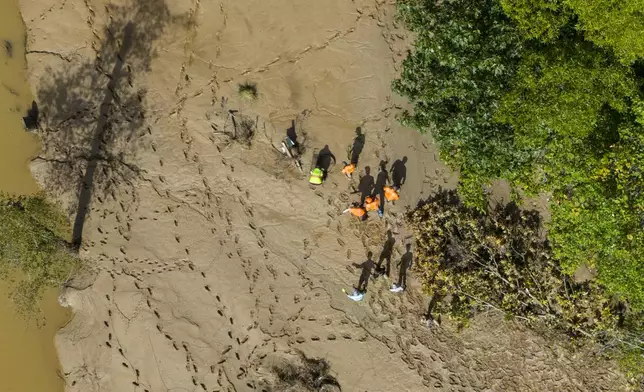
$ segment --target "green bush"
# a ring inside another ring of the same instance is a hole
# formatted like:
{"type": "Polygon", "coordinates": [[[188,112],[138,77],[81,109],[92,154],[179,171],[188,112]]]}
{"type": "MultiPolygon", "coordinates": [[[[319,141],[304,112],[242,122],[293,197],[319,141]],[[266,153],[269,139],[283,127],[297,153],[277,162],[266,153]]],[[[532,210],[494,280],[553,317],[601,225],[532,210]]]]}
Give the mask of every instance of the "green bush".
{"type": "Polygon", "coordinates": [[[597,7],[603,0],[584,2],[573,0],[546,1],[538,0],[448,0],[442,1],[402,0],[398,3],[399,17],[416,35],[414,46],[404,63],[400,78],[393,87],[414,104],[414,111],[403,113],[402,120],[422,131],[431,131],[440,148],[442,159],[460,172],[459,192],[466,204],[484,212],[487,202],[485,188],[498,177],[508,180],[517,194],[550,194],[552,219],[548,235],[564,273],[570,274],[584,263],[597,271],[597,279],[609,293],[627,300],[633,310],[644,311],[644,176],[644,80],[643,53],[624,47],[621,39],[606,21],[615,19],[631,33],[639,31],[642,22],[633,18],[636,0],[623,0],[624,8],[597,7]],[[630,61],[637,54],[640,61],[630,61]],[[573,23],[578,16],[581,24],[573,23]]]}
{"type": "Polygon", "coordinates": [[[0,275],[5,279],[10,276],[19,276],[12,284],[11,297],[21,312],[30,313],[35,310],[45,288],[62,285],[79,266],[79,261],[72,247],[66,239],[69,238],[69,225],[64,215],[53,205],[46,201],[43,196],[15,197],[0,194],[0,275]]]}
{"type": "Polygon", "coordinates": [[[636,369],[636,365],[644,365],[644,314],[629,309],[624,301],[608,295],[604,287],[594,280],[579,282],[567,275],[556,258],[544,233],[538,212],[521,210],[513,203],[506,205],[498,204],[485,213],[464,205],[454,191],[440,191],[408,212],[407,217],[413,232],[416,245],[416,266],[424,291],[435,298],[433,312],[447,315],[464,327],[477,312],[492,310],[522,320],[534,326],[547,326],[576,338],[590,338],[602,345],[605,351],[620,358],[631,369],[636,369]]]}

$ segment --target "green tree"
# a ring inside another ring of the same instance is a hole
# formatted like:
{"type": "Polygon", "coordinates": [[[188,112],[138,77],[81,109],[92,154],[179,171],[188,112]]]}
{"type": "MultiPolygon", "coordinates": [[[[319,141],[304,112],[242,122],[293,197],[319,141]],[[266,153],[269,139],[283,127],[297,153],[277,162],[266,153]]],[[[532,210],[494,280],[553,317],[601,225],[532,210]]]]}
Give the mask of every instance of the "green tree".
{"type": "MultiPolygon", "coordinates": [[[[628,311],[623,300],[607,294],[604,285],[594,280],[580,281],[569,276],[553,253],[550,243],[542,233],[543,229],[538,211],[521,210],[514,204],[496,205],[484,213],[464,205],[454,191],[440,191],[407,213],[407,217],[416,245],[416,268],[424,291],[432,296],[431,315],[444,314],[465,327],[474,314],[480,311],[497,311],[524,321],[533,326],[546,326],[566,333],[573,337],[591,338],[602,346],[602,351],[618,358],[633,382],[641,375],[644,363],[644,314],[628,311]]],[[[643,272],[618,266],[612,266],[619,276],[613,282],[626,278],[626,282],[637,282],[626,274],[643,272]]],[[[567,231],[575,236],[584,235],[585,228],[580,231],[569,227],[567,231]]],[[[578,245],[582,237],[574,238],[578,245]]],[[[633,237],[630,241],[634,244],[638,239],[633,237]]],[[[583,219],[575,223],[586,224],[583,219]]],[[[606,241],[621,238],[617,236],[606,241]]]]}
{"type": "Polygon", "coordinates": [[[477,199],[483,204],[480,185],[487,179],[507,174],[507,168],[517,166],[529,160],[529,154],[513,147],[513,135],[509,127],[494,120],[492,115],[500,104],[500,100],[509,89],[512,78],[516,71],[522,50],[520,38],[498,3],[494,0],[448,0],[441,2],[418,0],[404,0],[398,2],[399,16],[416,35],[414,49],[405,60],[401,77],[394,84],[394,89],[411,100],[416,107],[413,113],[406,112],[403,116],[403,122],[424,132],[430,130],[440,146],[442,158],[460,170],[464,180],[462,189],[470,194],[470,200],[477,199]],[[468,165],[467,171],[460,165],[468,165]]]}
{"type": "Polygon", "coordinates": [[[563,187],[568,188],[586,180],[589,172],[598,164],[602,155],[614,141],[612,136],[615,119],[627,112],[630,99],[637,94],[633,73],[630,68],[623,66],[601,51],[589,44],[573,38],[546,45],[538,45],[524,52],[510,92],[503,97],[499,109],[495,114],[496,120],[507,124],[513,129],[516,146],[532,152],[531,172],[519,172],[513,168],[514,174],[506,177],[530,192],[555,191],[563,187]]]}
{"type": "Polygon", "coordinates": [[[588,42],[565,22],[564,4],[531,0],[484,1],[455,0],[440,2],[408,0],[399,4],[401,18],[418,34],[412,51],[405,62],[401,78],[394,85],[397,91],[411,99],[415,106],[414,113],[404,113],[403,119],[422,131],[431,130],[441,149],[442,157],[461,173],[459,191],[468,205],[484,210],[486,201],[482,186],[496,178],[504,178],[528,194],[552,193],[552,222],[549,233],[565,271],[570,273],[583,263],[597,268],[599,280],[613,293],[628,298],[634,311],[644,311],[644,304],[640,301],[644,275],[632,273],[644,268],[638,243],[629,239],[641,225],[637,210],[622,201],[639,192],[637,182],[614,168],[618,162],[628,162],[635,177],[643,162],[635,141],[642,133],[642,126],[634,122],[641,112],[632,104],[640,101],[640,79],[636,70],[621,63],[610,53],[588,42]],[[541,17],[520,19],[533,7],[541,8],[541,17]],[[503,12],[509,12],[516,25],[503,12]],[[604,174],[598,181],[597,172],[604,174]]]}
{"type": "Polygon", "coordinates": [[[560,36],[562,27],[573,25],[588,40],[601,47],[613,52],[623,64],[628,65],[644,57],[644,0],[500,0],[507,15],[515,21],[525,37],[546,42],[554,41],[560,36]]]}
{"type": "Polygon", "coordinates": [[[583,31],[586,38],[599,46],[612,50],[619,59],[625,64],[630,64],[637,60],[644,57],[644,1],[640,0],[566,0],[566,4],[576,15],[578,19],[578,27],[583,31]]]}
{"type": "Polygon", "coordinates": [[[416,247],[423,250],[415,255],[421,271],[421,281],[426,292],[444,299],[438,302],[435,311],[444,312],[465,324],[477,310],[496,310],[532,322],[544,323],[552,327],[564,330],[572,335],[589,335],[597,331],[611,331],[617,328],[618,319],[601,287],[593,282],[576,282],[563,272],[557,260],[552,257],[551,247],[542,232],[539,212],[520,210],[514,202],[506,205],[497,204],[486,213],[465,206],[454,191],[441,191],[419,204],[407,217],[413,231],[416,247]]]}
{"type": "Polygon", "coordinates": [[[55,207],[40,196],[16,197],[1,195],[0,203],[0,275],[4,277],[19,275],[18,279],[13,286],[12,298],[17,304],[19,310],[28,313],[33,312],[45,288],[62,284],[79,265],[79,260],[66,240],[69,236],[69,225],[66,219],[55,207]]]}
{"type": "Polygon", "coordinates": [[[563,5],[564,0],[499,0],[506,14],[513,19],[523,36],[528,38],[535,39],[544,42],[549,42],[556,39],[559,35],[561,29],[569,23],[571,17],[571,13],[568,8],[563,5]]]}

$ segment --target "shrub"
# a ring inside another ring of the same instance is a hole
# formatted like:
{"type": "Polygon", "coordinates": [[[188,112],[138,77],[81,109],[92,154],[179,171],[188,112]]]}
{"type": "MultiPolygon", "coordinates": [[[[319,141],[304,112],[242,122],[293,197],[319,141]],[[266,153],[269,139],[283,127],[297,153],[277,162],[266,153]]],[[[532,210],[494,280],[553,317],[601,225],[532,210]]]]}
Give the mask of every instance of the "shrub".
{"type": "Polygon", "coordinates": [[[324,359],[318,358],[310,358],[300,351],[297,351],[298,358],[293,361],[286,361],[278,365],[273,366],[272,370],[277,380],[270,390],[279,391],[300,391],[322,392],[341,391],[340,386],[336,378],[330,375],[330,363],[324,359]]]}
{"type": "Polygon", "coordinates": [[[43,196],[15,197],[0,194],[0,255],[0,275],[5,278],[18,272],[19,278],[12,283],[11,299],[18,305],[19,311],[27,313],[33,312],[45,288],[62,284],[79,267],[79,260],[66,238],[69,238],[69,226],[65,216],[57,210],[55,206],[46,201],[43,196]]]}
{"type": "Polygon", "coordinates": [[[551,248],[542,227],[538,212],[521,210],[513,203],[491,207],[485,212],[465,206],[454,191],[441,191],[421,203],[407,214],[416,242],[416,266],[424,291],[434,297],[432,311],[446,315],[457,322],[460,327],[466,326],[474,314],[481,311],[493,310],[524,321],[533,326],[542,325],[565,332],[572,337],[591,338],[602,345],[605,352],[616,356],[631,368],[644,364],[643,317],[641,313],[629,311],[627,303],[614,296],[609,296],[603,286],[592,280],[580,282],[565,274],[559,262],[553,257],[551,248]]]}

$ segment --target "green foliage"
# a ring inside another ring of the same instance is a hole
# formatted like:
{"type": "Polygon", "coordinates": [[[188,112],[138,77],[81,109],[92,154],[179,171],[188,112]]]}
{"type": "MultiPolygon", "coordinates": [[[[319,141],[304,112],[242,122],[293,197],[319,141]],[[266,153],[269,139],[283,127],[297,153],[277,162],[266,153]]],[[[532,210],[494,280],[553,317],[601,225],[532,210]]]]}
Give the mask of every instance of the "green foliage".
{"type": "Polygon", "coordinates": [[[502,97],[509,89],[512,78],[516,71],[522,49],[519,36],[498,3],[493,0],[449,0],[438,2],[419,0],[398,1],[400,19],[416,34],[415,50],[410,53],[404,63],[401,78],[394,82],[394,89],[411,100],[415,106],[415,112],[402,114],[404,122],[422,131],[431,130],[440,146],[442,157],[458,169],[463,169],[460,165],[467,164],[472,183],[467,185],[471,192],[480,191],[488,178],[505,175],[509,167],[515,167],[530,158],[522,151],[513,147],[513,134],[508,126],[494,121],[492,114],[499,105],[502,97]]]}
{"type": "Polygon", "coordinates": [[[551,42],[556,40],[562,35],[568,34],[570,29],[575,29],[584,36],[586,40],[615,54],[623,64],[628,65],[644,57],[644,19],[643,15],[644,5],[644,0],[500,0],[505,12],[516,24],[526,39],[533,39],[543,42],[551,42]]]}
{"type": "Polygon", "coordinates": [[[573,11],[578,19],[578,27],[583,31],[586,38],[597,45],[613,51],[618,58],[625,64],[631,64],[636,60],[644,57],[644,0],[565,0],[566,5],[573,11]]]}
{"type": "Polygon", "coordinates": [[[607,149],[606,136],[610,136],[612,117],[618,116],[627,111],[630,98],[637,95],[632,71],[616,62],[587,43],[568,40],[553,45],[541,46],[525,52],[514,80],[512,90],[503,97],[499,110],[495,114],[496,120],[508,124],[514,131],[516,147],[532,152],[532,165],[529,171],[513,169],[513,173],[505,176],[529,192],[552,191],[573,185],[588,178],[589,171],[593,170],[601,158],[598,154],[607,149]]]}
{"type": "MultiPolygon", "coordinates": [[[[552,221],[548,230],[555,256],[567,275],[584,263],[596,269],[598,280],[610,295],[618,295],[627,300],[632,311],[644,312],[644,266],[642,232],[643,226],[641,179],[644,158],[642,146],[644,109],[640,68],[623,65],[613,54],[585,40],[583,29],[578,30],[567,19],[573,20],[580,5],[572,1],[506,0],[477,2],[469,0],[432,1],[406,0],[399,3],[400,18],[417,34],[414,49],[406,59],[401,77],[393,86],[415,104],[414,113],[404,113],[403,120],[422,131],[431,129],[440,147],[443,159],[461,174],[459,190],[465,204],[484,211],[486,206],[485,185],[503,177],[525,194],[533,195],[544,192],[551,194],[552,221]]],[[[594,8],[595,19],[603,12],[613,16],[620,12],[609,8],[594,8]]]]}
{"type": "Polygon", "coordinates": [[[498,116],[503,122],[511,124],[521,138],[521,143],[533,149],[545,145],[551,133],[578,138],[586,137],[597,127],[597,123],[602,111],[609,108],[621,113],[627,109],[627,98],[635,95],[635,86],[631,70],[616,63],[604,53],[593,48],[589,43],[572,41],[561,41],[554,45],[542,46],[524,53],[510,93],[504,95],[498,116]]]}
{"type": "Polygon", "coordinates": [[[253,101],[257,99],[258,95],[258,91],[257,86],[255,83],[246,82],[238,85],[238,92],[239,96],[245,100],[249,101],[253,101]]]}
{"type": "Polygon", "coordinates": [[[621,127],[618,131],[619,141],[609,146],[609,151],[603,155],[582,183],[576,187],[571,195],[561,194],[552,208],[553,215],[558,218],[552,222],[550,236],[555,246],[555,254],[569,272],[575,269],[579,264],[586,263],[597,268],[599,281],[611,292],[627,298],[633,311],[644,311],[644,264],[641,257],[644,253],[644,235],[642,228],[644,220],[644,132],[638,124],[621,127]]]}
{"type": "Polygon", "coordinates": [[[567,8],[562,6],[563,0],[499,0],[506,14],[512,18],[525,37],[539,40],[543,42],[548,42],[557,38],[561,29],[570,21],[571,14],[567,8]]]}
{"type": "Polygon", "coordinates": [[[577,282],[567,274],[553,254],[548,241],[541,231],[539,212],[520,210],[515,204],[497,205],[485,214],[462,204],[455,192],[440,191],[407,213],[407,218],[413,232],[416,248],[416,267],[424,291],[437,300],[431,312],[445,314],[464,327],[475,313],[483,311],[499,311],[533,325],[546,326],[564,332],[573,337],[587,337],[602,345],[603,351],[617,358],[634,378],[641,374],[644,361],[644,313],[629,312],[622,300],[608,295],[600,283],[594,281],[577,282]]]}
{"type": "Polygon", "coordinates": [[[21,278],[13,284],[12,299],[17,303],[19,310],[29,313],[34,310],[45,288],[63,283],[78,266],[78,260],[64,239],[69,237],[67,220],[56,208],[41,196],[17,197],[1,195],[0,202],[0,275],[6,278],[19,270],[21,278]]]}
{"type": "Polygon", "coordinates": [[[404,113],[402,120],[423,132],[431,129],[444,160],[460,173],[459,193],[464,202],[450,204],[445,200],[431,200],[409,215],[418,242],[422,281],[428,293],[446,296],[450,301],[438,303],[439,309],[464,322],[477,310],[493,308],[532,322],[537,320],[575,335],[589,336],[609,349],[625,365],[642,373],[642,357],[644,313],[644,65],[644,4],[642,0],[450,0],[442,1],[404,0],[398,2],[400,18],[416,33],[416,41],[393,88],[414,103],[414,113],[404,113]],[[508,217],[506,210],[487,213],[486,186],[499,177],[509,181],[515,193],[549,195],[551,216],[546,242],[525,213],[508,217]],[[575,284],[572,275],[583,264],[597,273],[595,280],[575,284]]]}
{"type": "Polygon", "coordinates": [[[451,298],[438,304],[438,311],[446,312],[462,321],[466,320],[479,310],[494,309],[530,321],[539,321],[564,330],[573,335],[586,334],[598,329],[616,328],[617,320],[601,287],[592,282],[578,283],[564,274],[557,261],[553,258],[550,247],[541,230],[539,214],[535,211],[520,211],[515,204],[497,205],[487,214],[464,206],[454,192],[442,191],[427,200],[408,214],[418,251],[416,255],[423,286],[427,293],[451,298]]]}

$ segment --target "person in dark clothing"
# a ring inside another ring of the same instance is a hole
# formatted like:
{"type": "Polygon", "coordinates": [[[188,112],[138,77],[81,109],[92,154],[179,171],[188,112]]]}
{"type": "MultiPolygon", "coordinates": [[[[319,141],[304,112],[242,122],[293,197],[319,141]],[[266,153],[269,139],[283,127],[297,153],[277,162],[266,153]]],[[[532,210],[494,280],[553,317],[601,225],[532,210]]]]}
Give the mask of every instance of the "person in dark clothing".
{"type": "Polygon", "coordinates": [[[360,205],[364,204],[366,197],[371,196],[373,192],[374,184],[374,179],[370,172],[370,167],[366,165],[365,169],[365,173],[363,177],[362,177],[358,186],[358,190],[361,194],[360,205]]]}
{"type": "Polygon", "coordinates": [[[393,284],[390,291],[395,292],[403,292],[406,288],[407,272],[412,265],[413,259],[413,255],[411,251],[411,244],[408,243],[406,246],[406,252],[401,258],[399,264],[399,275],[398,282],[393,284]]]}
{"type": "Polygon", "coordinates": [[[379,275],[383,275],[388,278],[390,274],[391,260],[395,243],[395,239],[392,234],[391,230],[387,230],[387,238],[384,244],[377,263],[376,270],[379,275]],[[386,263],[383,267],[383,260],[386,263]]]}
{"type": "Polygon", "coordinates": [[[362,270],[356,290],[360,293],[365,293],[367,288],[369,279],[371,276],[372,271],[375,265],[374,261],[372,260],[373,252],[368,252],[367,256],[367,260],[360,264],[352,263],[353,266],[357,268],[361,268],[362,270]]]}
{"type": "Polygon", "coordinates": [[[406,175],[407,169],[406,170],[407,157],[405,156],[400,160],[396,160],[393,164],[391,168],[392,177],[392,181],[394,188],[398,189],[405,183],[406,179],[406,175]]]}

